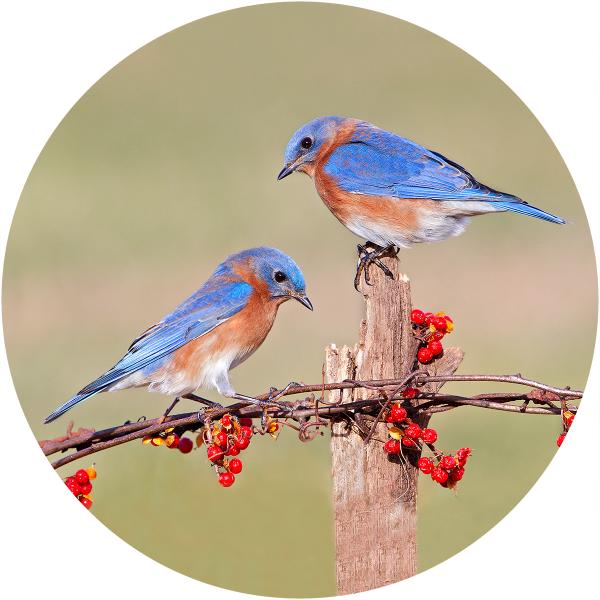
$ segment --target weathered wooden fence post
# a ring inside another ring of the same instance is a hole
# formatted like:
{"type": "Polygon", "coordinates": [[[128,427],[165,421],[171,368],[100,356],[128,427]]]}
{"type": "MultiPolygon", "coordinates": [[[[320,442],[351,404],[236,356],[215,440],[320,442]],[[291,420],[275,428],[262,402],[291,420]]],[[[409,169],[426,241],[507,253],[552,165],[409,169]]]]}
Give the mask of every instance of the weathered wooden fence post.
{"type": "MultiPolygon", "coordinates": [[[[373,440],[365,445],[364,437],[349,429],[347,422],[341,420],[333,424],[331,443],[336,549],[336,573],[338,594],[359,592],[402,580],[416,574],[416,505],[418,469],[411,463],[391,459],[383,452],[381,443],[373,440]]],[[[387,278],[376,266],[371,269],[372,286],[360,285],[366,304],[366,315],[360,326],[359,342],[353,347],[331,345],[326,350],[326,377],[329,382],[340,381],[347,378],[361,380],[398,379],[413,371],[417,347],[410,323],[411,304],[409,279],[400,273],[397,259],[387,258],[383,260],[394,274],[394,280],[387,278]]],[[[462,351],[450,347],[430,371],[440,374],[454,373],[462,358],[462,351]]],[[[363,389],[331,392],[329,400],[334,402],[342,394],[343,402],[366,398],[375,392],[363,389]]],[[[386,424],[380,422],[374,436],[386,440],[386,424]]],[[[429,384],[428,391],[437,390],[441,384],[429,384]]]]}

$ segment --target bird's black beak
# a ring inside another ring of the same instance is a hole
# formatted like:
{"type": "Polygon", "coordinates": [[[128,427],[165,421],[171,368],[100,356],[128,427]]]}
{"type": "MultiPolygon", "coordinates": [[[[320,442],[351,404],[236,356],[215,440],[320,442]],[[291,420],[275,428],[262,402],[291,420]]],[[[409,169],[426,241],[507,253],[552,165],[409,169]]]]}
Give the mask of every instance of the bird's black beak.
{"type": "Polygon", "coordinates": [[[310,310],[313,311],[313,306],[311,302],[307,296],[294,296],[294,298],[300,302],[303,305],[310,310]]]}
{"type": "Polygon", "coordinates": [[[287,165],[283,167],[283,168],[279,173],[277,177],[277,180],[281,180],[289,175],[294,172],[294,167],[290,165],[287,165]]]}

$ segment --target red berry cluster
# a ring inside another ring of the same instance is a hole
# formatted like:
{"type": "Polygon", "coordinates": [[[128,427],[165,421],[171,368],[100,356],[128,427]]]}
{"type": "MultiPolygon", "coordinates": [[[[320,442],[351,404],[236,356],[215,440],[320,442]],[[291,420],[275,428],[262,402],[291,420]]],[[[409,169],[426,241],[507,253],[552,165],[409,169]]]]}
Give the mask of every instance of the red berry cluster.
{"type": "MultiPolygon", "coordinates": [[[[408,412],[401,404],[395,403],[391,407],[385,419],[389,425],[388,430],[389,439],[384,445],[384,450],[387,454],[394,455],[400,454],[403,449],[422,451],[426,445],[434,454],[437,463],[427,457],[421,457],[418,461],[418,467],[423,473],[431,475],[432,479],[445,487],[453,487],[464,476],[464,467],[471,452],[470,448],[462,448],[454,455],[444,455],[435,449],[434,443],[438,440],[438,432],[432,428],[422,428],[408,417],[408,412]]],[[[411,399],[418,397],[419,392],[416,388],[406,387],[402,394],[404,398],[411,399]]]]}
{"type": "Polygon", "coordinates": [[[418,461],[418,466],[421,472],[425,474],[430,474],[432,479],[444,487],[454,487],[464,476],[466,462],[471,452],[471,448],[461,448],[453,455],[436,455],[437,463],[436,465],[431,458],[425,457],[421,457],[418,461]]]}
{"type": "Polygon", "coordinates": [[[190,453],[193,448],[193,443],[191,439],[186,437],[180,437],[174,430],[172,427],[152,436],[145,436],[142,440],[143,445],[164,446],[170,449],[178,449],[181,453],[186,454],[190,453]]]}
{"type": "Polygon", "coordinates": [[[558,437],[556,441],[557,446],[561,446],[574,420],[575,415],[572,411],[567,410],[562,413],[563,431],[558,437]]]}
{"type": "Polygon", "coordinates": [[[441,341],[445,335],[451,333],[454,328],[454,324],[451,317],[442,312],[434,314],[430,312],[425,312],[418,309],[413,309],[411,315],[411,320],[414,325],[420,342],[420,346],[417,353],[417,358],[420,363],[427,364],[443,355],[443,347],[441,341]]]}
{"type": "Polygon", "coordinates": [[[91,509],[92,505],[91,492],[93,487],[91,481],[96,478],[97,474],[94,465],[86,469],[80,469],[72,476],[65,478],[65,484],[69,489],[87,509],[91,509]]]}
{"type": "Polygon", "coordinates": [[[225,414],[210,427],[206,428],[198,435],[197,442],[198,447],[205,442],[207,446],[207,457],[214,467],[217,474],[219,484],[224,487],[230,487],[235,481],[235,476],[242,471],[243,463],[237,456],[250,445],[251,438],[253,434],[252,427],[252,420],[248,418],[238,418],[229,414],[225,414]]]}
{"type": "MultiPolygon", "coordinates": [[[[437,439],[437,430],[430,428],[421,429],[418,424],[413,422],[408,416],[407,411],[404,407],[397,403],[393,404],[386,417],[386,422],[392,425],[388,429],[388,433],[391,439],[386,442],[383,450],[389,454],[396,454],[400,453],[402,447],[420,449],[423,443],[430,445],[434,443],[437,439]]],[[[416,398],[419,392],[414,388],[409,388],[404,389],[403,396],[406,398],[416,398]]]]}

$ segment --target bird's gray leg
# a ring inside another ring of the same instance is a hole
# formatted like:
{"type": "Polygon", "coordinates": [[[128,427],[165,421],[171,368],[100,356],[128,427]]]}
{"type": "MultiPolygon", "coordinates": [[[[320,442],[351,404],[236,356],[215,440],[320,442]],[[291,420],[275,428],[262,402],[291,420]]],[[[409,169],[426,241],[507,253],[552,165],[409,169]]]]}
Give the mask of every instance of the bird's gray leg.
{"type": "Polygon", "coordinates": [[[160,424],[164,422],[167,417],[176,405],[180,400],[180,397],[175,397],[175,398],[170,405],[159,419],[157,424],[160,424]]]}
{"type": "Polygon", "coordinates": [[[181,396],[182,398],[187,399],[204,404],[205,406],[213,408],[223,408],[223,405],[192,393],[181,396]]]}

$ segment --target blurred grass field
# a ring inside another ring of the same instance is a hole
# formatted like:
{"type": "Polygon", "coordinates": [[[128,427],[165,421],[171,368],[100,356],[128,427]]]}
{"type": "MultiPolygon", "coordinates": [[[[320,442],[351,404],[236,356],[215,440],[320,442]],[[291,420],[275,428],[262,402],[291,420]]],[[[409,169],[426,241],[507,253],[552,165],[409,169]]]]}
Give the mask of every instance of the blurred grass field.
{"type": "MultiPolygon", "coordinates": [[[[487,69],[456,47],[413,25],[380,14],[342,6],[307,3],[249,7],[203,19],[157,39],[117,65],[78,101],[49,139],[29,177],[16,212],[6,255],[3,295],[5,336],[15,387],[35,435],[40,439],[60,435],[71,417],[78,426],[101,428],[143,415],[156,416],[168,405],[166,397],[137,390],[96,396],[50,426],[41,426],[43,416],[119,359],[133,338],[197,288],[227,254],[246,247],[271,244],[291,254],[303,268],[315,313],[285,304],[265,345],[232,375],[235,386],[250,395],[291,381],[319,382],[325,344],[354,342],[363,305],[352,287],[357,239],[326,211],[308,178],[295,176],[276,183],[284,146],[296,127],[317,115],[338,114],[362,118],[413,139],[462,164],[486,184],[517,195],[570,221],[564,228],[512,214],[476,218],[462,237],[400,253],[403,267],[411,279],[415,306],[449,312],[457,325],[452,341],[467,352],[461,372],[518,373],[556,385],[584,386],[591,362],[597,306],[594,256],[584,211],[565,165],[545,131],[519,99],[487,69]]],[[[131,443],[96,455],[98,473],[93,514],[124,540],[159,562],[205,582],[249,593],[297,597],[335,594],[328,439],[302,444],[287,430],[278,440],[256,439],[246,454],[244,471],[232,489],[220,489],[201,451],[188,456],[131,443]]],[[[474,447],[474,457],[456,495],[423,479],[419,499],[419,569],[429,568],[470,544],[505,516],[535,482],[555,453],[559,419],[462,408],[433,418],[443,448],[474,447]]],[[[466,384],[446,387],[459,392],[491,391],[489,386],[466,384]]]]}

